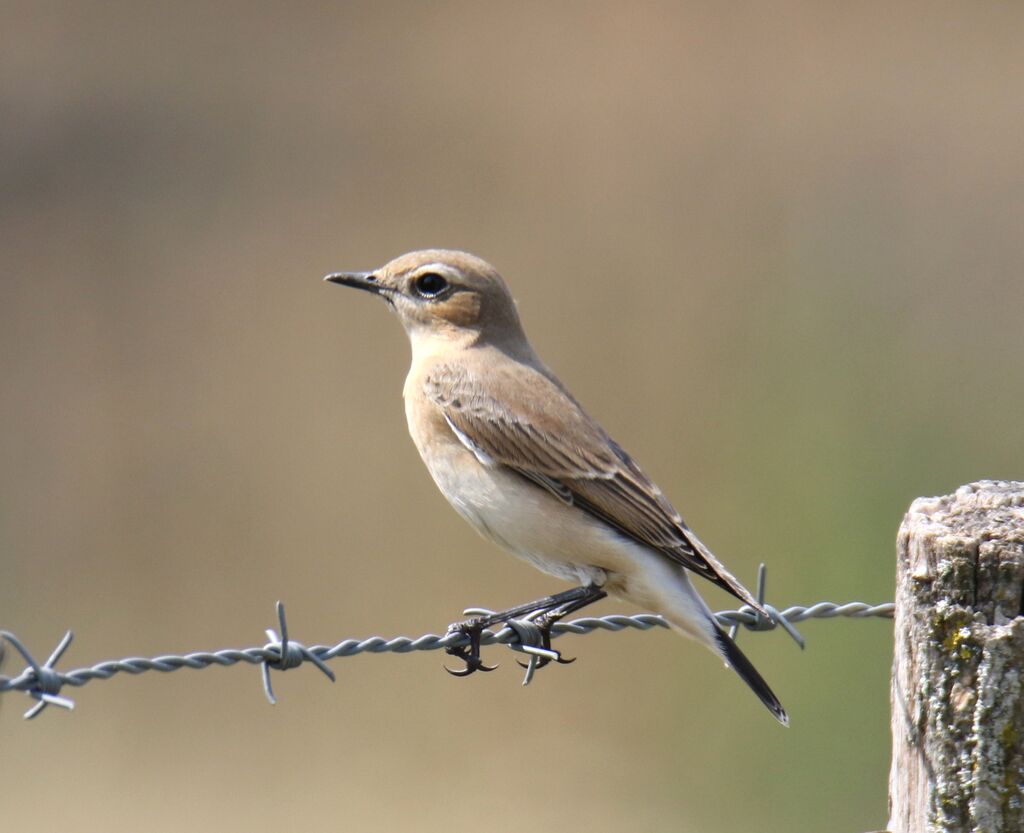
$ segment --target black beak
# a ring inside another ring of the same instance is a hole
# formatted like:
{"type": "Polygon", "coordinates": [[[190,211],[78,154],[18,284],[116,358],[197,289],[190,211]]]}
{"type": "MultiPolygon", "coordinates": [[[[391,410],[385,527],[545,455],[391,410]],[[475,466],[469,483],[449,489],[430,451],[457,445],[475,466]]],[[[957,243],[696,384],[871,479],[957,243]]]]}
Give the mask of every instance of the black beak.
{"type": "Polygon", "coordinates": [[[378,283],[375,275],[370,272],[341,272],[326,275],[323,280],[329,282],[364,290],[377,294],[381,294],[382,289],[378,283]]]}

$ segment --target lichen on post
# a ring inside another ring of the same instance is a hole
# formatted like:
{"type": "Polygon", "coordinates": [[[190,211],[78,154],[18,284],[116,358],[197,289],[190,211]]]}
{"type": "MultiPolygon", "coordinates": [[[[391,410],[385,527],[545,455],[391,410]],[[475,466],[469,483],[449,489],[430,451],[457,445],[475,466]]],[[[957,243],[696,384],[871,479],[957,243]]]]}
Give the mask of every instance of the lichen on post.
{"type": "Polygon", "coordinates": [[[1024,483],[983,481],[961,487],[952,495],[914,500],[899,530],[892,703],[893,756],[890,777],[890,833],[1021,833],[1024,829],[1024,483]]]}

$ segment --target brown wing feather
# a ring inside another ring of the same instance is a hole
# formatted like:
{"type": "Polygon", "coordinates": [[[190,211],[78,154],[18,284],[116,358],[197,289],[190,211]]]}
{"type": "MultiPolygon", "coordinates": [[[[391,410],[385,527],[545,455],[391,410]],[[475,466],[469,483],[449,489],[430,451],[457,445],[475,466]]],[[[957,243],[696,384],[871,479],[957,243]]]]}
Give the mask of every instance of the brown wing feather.
{"type": "Polygon", "coordinates": [[[763,609],[697,538],[652,481],[555,380],[538,370],[519,364],[480,375],[463,366],[440,365],[430,371],[424,383],[425,394],[437,404],[450,424],[496,464],[508,467],[567,502],[572,502],[629,538],[658,551],[719,586],[758,610],[763,609]]]}

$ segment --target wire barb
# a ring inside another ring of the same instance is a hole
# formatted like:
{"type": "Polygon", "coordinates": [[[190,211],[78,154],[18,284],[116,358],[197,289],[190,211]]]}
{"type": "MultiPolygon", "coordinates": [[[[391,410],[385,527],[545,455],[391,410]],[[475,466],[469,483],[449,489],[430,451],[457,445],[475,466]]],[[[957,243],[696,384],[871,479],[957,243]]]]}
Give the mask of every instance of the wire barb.
{"type": "Polygon", "coordinates": [[[759,565],[755,596],[757,601],[768,613],[770,617],[766,617],[748,605],[744,605],[740,610],[739,614],[748,614],[753,618],[749,621],[734,619],[729,631],[730,638],[735,642],[738,634],[739,625],[742,624],[749,629],[755,631],[773,630],[777,626],[781,626],[797,644],[801,649],[805,649],[805,641],[802,635],[780,611],[772,605],[766,602],[766,580],[767,568],[763,562],[759,565]]]}
{"type": "MultiPolygon", "coordinates": [[[[73,633],[69,629],[46,660],[41,666],[24,645],[14,634],[7,631],[0,631],[0,638],[9,643],[21,654],[29,667],[17,678],[11,682],[10,688],[24,691],[38,702],[27,710],[23,717],[27,719],[35,719],[49,704],[69,710],[74,710],[74,702],[70,698],[58,696],[66,680],[53,667],[73,641],[73,633]]],[[[9,678],[0,678],[1,684],[9,678]]],[[[0,686],[0,692],[9,686],[0,686]]]]}
{"type": "Polygon", "coordinates": [[[278,600],[276,607],[281,637],[272,629],[264,630],[270,642],[262,649],[268,655],[261,665],[264,694],[271,705],[276,705],[277,701],[272,689],[270,672],[271,668],[284,671],[297,667],[305,661],[312,662],[332,683],[337,680],[333,672],[321,659],[303,644],[289,639],[284,603],[278,600]]]}

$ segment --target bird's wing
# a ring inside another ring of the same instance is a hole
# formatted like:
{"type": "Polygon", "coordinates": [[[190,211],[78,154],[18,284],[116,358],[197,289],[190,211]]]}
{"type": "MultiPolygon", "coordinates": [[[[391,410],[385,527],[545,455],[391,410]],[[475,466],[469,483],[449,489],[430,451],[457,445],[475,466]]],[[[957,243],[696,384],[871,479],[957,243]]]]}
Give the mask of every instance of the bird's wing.
{"type": "Polygon", "coordinates": [[[489,367],[486,373],[461,364],[439,364],[426,375],[423,392],[438,406],[455,435],[483,464],[505,466],[566,502],[574,504],[636,542],[656,550],[712,582],[761,612],[763,608],[688,528],[680,515],[628,454],[612,440],[559,383],[538,370],[516,363],[489,367]]]}

